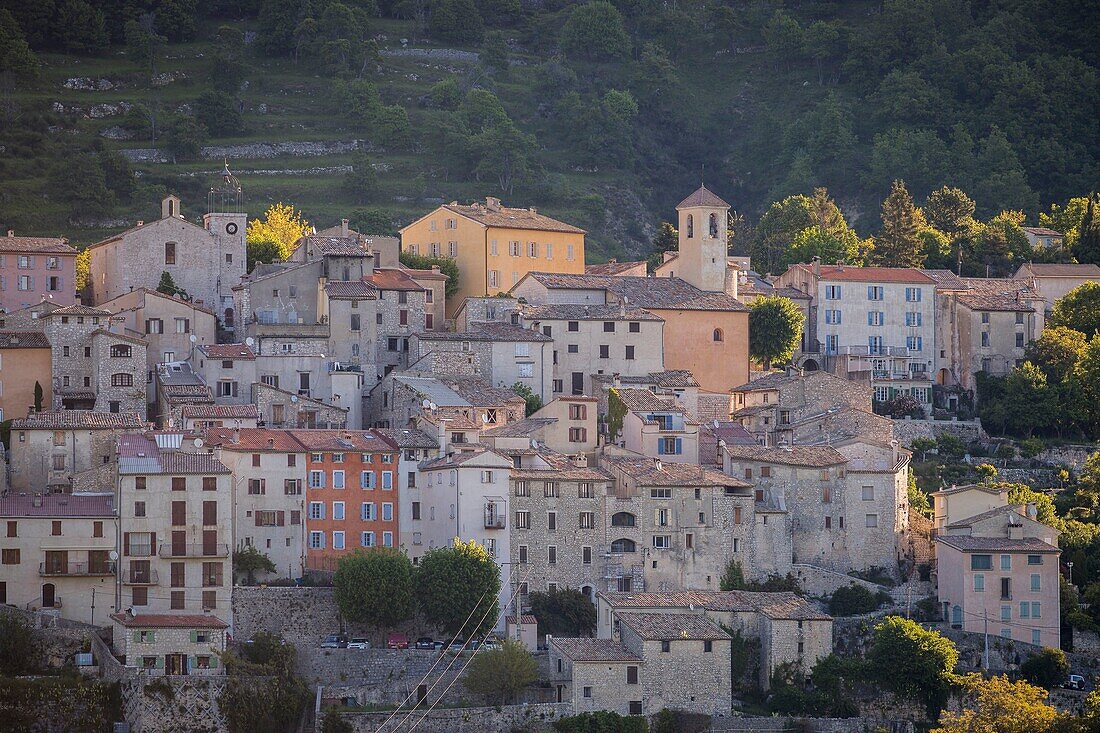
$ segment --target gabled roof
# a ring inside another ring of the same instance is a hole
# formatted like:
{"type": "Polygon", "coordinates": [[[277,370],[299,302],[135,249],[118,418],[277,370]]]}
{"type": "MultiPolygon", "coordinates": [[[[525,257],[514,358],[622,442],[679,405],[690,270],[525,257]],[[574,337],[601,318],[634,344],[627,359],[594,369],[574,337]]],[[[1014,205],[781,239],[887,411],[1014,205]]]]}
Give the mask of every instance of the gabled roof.
{"type": "Polygon", "coordinates": [[[612,639],[586,638],[571,638],[553,637],[549,643],[560,651],[563,657],[574,662],[604,662],[639,663],[643,660],[612,639]]]}
{"type": "Polygon", "coordinates": [[[1026,277],[1030,275],[1037,277],[1076,277],[1096,279],[1100,279],[1100,265],[1094,264],[1040,263],[1024,263],[1017,271],[1013,277],[1026,277]]]}
{"type": "Polygon", "coordinates": [[[948,488],[938,490],[930,493],[931,496],[946,496],[967,491],[979,491],[994,495],[1008,494],[1009,490],[1006,485],[996,484],[967,484],[965,485],[953,485],[948,488]]]}
{"type": "Polygon", "coordinates": [[[125,412],[117,413],[74,410],[60,410],[35,413],[27,417],[13,420],[11,429],[20,430],[63,430],[86,429],[110,429],[114,430],[127,429],[143,429],[146,425],[137,412],[125,412]]]}
{"type": "Polygon", "coordinates": [[[965,281],[955,273],[945,269],[923,269],[920,271],[935,281],[938,288],[942,290],[966,290],[968,286],[965,281]]]}
{"type": "Polygon", "coordinates": [[[782,447],[768,447],[756,445],[726,445],[726,453],[731,459],[783,465],[818,467],[825,467],[847,463],[848,459],[834,448],[826,446],[812,446],[798,445],[782,447]]]}
{"type": "Polygon", "coordinates": [[[329,430],[304,429],[288,431],[290,435],[309,451],[326,452],[392,452],[396,447],[389,442],[384,436],[368,430],[329,430]]]}
{"type": "MultiPolygon", "coordinates": [[[[139,287],[130,292],[140,293],[146,297],[150,296],[158,298],[199,311],[212,315],[216,315],[210,308],[192,301],[185,300],[177,295],[171,295],[146,287],[139,287]]],[[[110,304],[119,299],[131,294],[128,292],[111,299],[101,304],[104,309],[110,304]]],[[[125,309],[120,309],[120,312],[124,310],[136,310],[136,306],[125,309]]]]}
{"type": "Polygon", "coordinates": [[[228,628],[228,624],[215,616],[208,614],[145,614],[133,615],[122,613],[112,614],[111,618],[127,628],[198,628],[221,629],[228,628]]]}
{"type": "Polygon", "coordinates": [[[378,298],[379,290],[372,283],[361,281],[328,281],[325,286],[325,291],[329,298],[340,300],[372,300],[378,298]]]}
{"type": "Polygon", "coordinates": [[[1028,538],[1014,539],[999,537],[980,537],[969,535],[940,534],[936,536],[936,541],[964,552],[983,551],[1012,551],[1038,553],[1061,553],[1060,549],[1037,538],[1028,538]]]}
{"type": "Polygon", "coordinates": [[[732,488],[751,488],[750,484],[724,473],[693,464],[664,462],[646,457],[604,456],[601,461],[631,477],[639,486],[678,487],[699,487],[720,486],[732,488]]]}
{"type": "Polygon", "coordinates": [[[425,291],[424,287],[415,281],[413,277],[406,271],[402,269],[381,268],[374,270],[373,275],[365,276],[363,280],[375,286],[378,290],[389,291],[425,291]]]}
{"type": "Polygon", "coordinates": [[[692,207],[717,207],[730,208],[730,205],[708,189],[702,184],[698,189],[687,197],[677,205],[676,210],[692,207]]]}
{"type": "Polygon", "coordinates": [[[483,457],[496,458],[501,466],[511,465],[511,461],[506,457],[486,446],[477,444],[468,444],[463,446],[461,450],[419,463],[419,470],[424,471],[458,467],[473,460],[483,457]]]}
{"type": "Polygon", "coordinates": [[[0,237],[0,252],[40,254],[77,255],[77,250],[69,245],[66,238],[16,236],[9,231],[9,235],[0,237]]]}
{"type": "Polygon", "coordinates": [[[114,517],[114,495],[109,493],[83,494],[73,494],[49,494],[41,495],[11,494],[0,498],[0,517],[114,517]]]}
{"type": "Polygon", "coordinates": [[[303,453],[307,450],[288,430],[259,428],[242,428],[238,430],[223,427],[206,430],[203,437],[209,447],[221,447],[224,451],[235,452],[258,452],[303,453]]]}
{"type": "Polygon", "coordinates": [[[503,342],[551,342],[553,339],[533,329],[498,321],[472,322],[466,332],[427,331],[417,334],[417,338],[423,341],[480,341],[503,342]]]}
{"type": "Polygon", "coordinates": [[[632,305],[624,307],[619,304],[556,304],[522,305],[521,311],[525,319],[534,321],[549,320],[588,320],[611,321],[623,320],[634,321],[663,321],[660,317],[632,305]]]}
{"type": "Polygon", "coordinates": [[[1017,519],[1022,519],[1026,516],[1019,511],[1027,506],[1023,504],[1007,504],[952,523],[947,525],[947,529],[971,527],[975,524],[1001,514],[1011,514],[1017,519]]]}
{"type": "Polygon", "coordinates": [[[37,331],[0,331],[0,349],[11,349],[50,348],[50,344],[43,332],[37,331]]]}
{"type": "Polygon", "coordinates": [[[318,233],[300,238],[295,249],[306,246],[312,249],[314,253],[324,256],[369,256],[370,254],[357,234],[345,237],[323,233],[318,233]]]}
{"type": "Polygon", "coordinates": [[[809,620],[831,620],[830,616],[822,612],[811,603],[792,592],[709,591],[708,590],[624,593],[616,592],[600,592],[599,596],[603,598],[614,608],[696,608],[723,612],[757,612],[774,619],[809,620]]]}
{"type": "Polygon", "coordinates": [[[210,453],[186,453],[175,450],[162,450],[156,440],[156,434],[150,433],[145,435],[137,434],[120,435],[118,439],[118,472],[125,475],[142,474],[196,474],[205,475],[230,473],[229,469],[210,453]]]}
{"type": "Polygon", "coordinates": [[[1063,234],[1054,230],[1044,227],[1034,227],[1022,226],[1021,230],[1036,236],[1052,236],[1061,237],[1063,234]]]}
{"type": "Polygon", "coordinates": [[[673,399],[661,397],[646,389],[621,388],[615,391],[628,410],[635,412],[648,412],[652,411],[665,412],[684,413],[683,407],[673,399]]]}
{"type": "MultiPolygon", "coordinates": [[[[935,284],[935,280],[921,270],[914,268],[869,267],[859,267],[847,265],[820,265],[820,278],[824,280],[875,283],[888,283],[935,284]]],[[[812,271],[812,265],[798,265],[812,271]]]]}
{"type": "Polygon", "coordinates": [[[64,306],[43,314],[41,317],[64,316],[93,316],[108,317],[114,314],[110,311],[80,304],[75,304],[64,306]]]}
{"type": "Polygon", "coordinates": [[[185,405],[181,410],[182,418],[199,419],[259,419],[259,414],[257,406],[253,404],[223,405],[216,404],[198,404],[194,405],[185,405]]]}
{"type": "Polygon", "coordinates": [[[647,261],[621,262],[613,260],[606,263],[587,264],[585,267],[585,274],[613,276],[638,268],[643,268],[647,266],[647,261]]]}
{"type": "Polygon", "coordinates": [[[644,640],[728,640],[732,638],[719,624],[705,615],[694,613],[642,613],[618,612],[614,616],[619,623],[630,629],[644,640]]]}
{"type": "Polygon", "coordinates": [[[398,428],[381,428],[373,430],[385,437],[392,443],[400,448],[416,448],[429,449],[438,447],[438,440],[418,429],[398,428]]]}
{"type": "Polygon", "coordinates": [[[608,291],[627,301],[629,306],[647,309],[728,311],[748,311],[747,307],[734,298],[724,293],[704,291],[679,278],[624,276],[576,275],[554,273],[532,272],[524,276],[532,278],[549,289],[591,289],[608,291]]]}
{"type": "Polygon", "coordinates": [[[243,343],[235,343],[233,344],[205,344],[198,347],[201,352],[205,354],[208,358],[216,360],[255,360],[256,356],[251,347],[243,343]]]}
{"type": "Polygon", "coordinates": [[[958,301],[972,310],[985,311],[1034,312],[1030,301],[1041,300],[1040,296],[1025,279],[979,278],[963,278],[968,290],[958,295],[958,301]]]}
{"type": "Polygon", "coordinates": [[[440,208],[463,216],[489,227],[577,233],[584,234],[585,230],[539,213],[534,209],[513,208],[495,205],[491,208],[487,205],[478,203],[463,206],[454,202],[440,208]]]}

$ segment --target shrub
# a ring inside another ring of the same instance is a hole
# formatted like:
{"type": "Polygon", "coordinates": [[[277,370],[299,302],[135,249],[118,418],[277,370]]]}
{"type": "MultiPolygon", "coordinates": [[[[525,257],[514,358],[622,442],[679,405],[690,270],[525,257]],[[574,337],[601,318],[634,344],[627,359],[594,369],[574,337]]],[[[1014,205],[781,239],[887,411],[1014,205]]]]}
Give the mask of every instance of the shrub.
{"type": "Polygon", "coordinates": [[[1064,681],[1070,672],[1070,667],[1065,652],[1056,648],[1045,648],[1037,654],[1032,654],[1021,664],[1020,671],[1026,680],[1043,688],[1050,689],[1064,681]]]}
{"type": "Polygon", "coordinates": [[[849,616],[869,613],[878,609],[891,598],[884,592],[873,593],[864,586],[853,583],[852,584],[838,588],[831,597],[829,603],[829,613],[835,616],[849,616]]]}

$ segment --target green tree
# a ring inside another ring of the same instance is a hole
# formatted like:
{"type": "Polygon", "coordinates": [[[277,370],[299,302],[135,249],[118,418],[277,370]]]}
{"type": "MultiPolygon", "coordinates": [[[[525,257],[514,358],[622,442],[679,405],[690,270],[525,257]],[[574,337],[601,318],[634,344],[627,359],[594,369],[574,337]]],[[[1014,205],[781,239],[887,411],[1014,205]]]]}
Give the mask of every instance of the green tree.
{"type": "Polygon", "coordinates": [[[1086,282],[1071,291],[1063,297],[1055,302],[1053,310],[1047,321],[1048,328],[1062,326],[1079,332],[1091,339],[1100,329],[1100,282],[1086,282]]]}
{"type": "Polygon", "coordinates": [[[219,137],[235,134],[243,131],[243,122],[238,102],[228,93],[210,90],[204,92],[194,101],[193,108],[195,117],[211,135],[219,137]]]}
{"type": "Polygon", "coordinates": [[[156,290],[161,293],[172,296],[178,296],[186,300],[189,299],[187,292],[178,287],[169,272],[163,271],[156,290]]]}
{"type": "Polygon", "coordinates": [[[1039,653],[1030,655],[1020,666],[1020,672],[1028,682],[1049,690],[1065,681],[1070,671],[1070,666],[1065,652],[1060,649],[1050,647],[1042,649],[1039,653]]]}
{"type": "Polygon", "coordinates": [[[166,131],[165,140],[169,152],[175,160],[192,160],[198,157],[201,146],[207,136],[207,131],[204,125],[192,115],[186,114],[177,114],[171,120],[166,131]]]}
{"type": "Polygon", "coordinates": [[[1014,369],[1007,377],[1004,384],[1007,423],[1009,428],[1025,437],[1030,437],[1034,430],[1041,430],[1055,423],[1059,418],[1057,407],[1057,392],[1048,385],[1046,375],[1035,365],[1025,361],[1023,365],[1014,369]]]}
{"type": "Polygon", "coordinates": [[[678,251],[678,233],[674,225],[668,222],[662,221],[659,225],[651,241],[651,253],[647,260],[647,271],[651,273],[664,262],[664,252],[678,251]]]}
{"type": "Polygon", "coordinates": [[[360,154],[353,159],[352,170],[345,174],[343,185],[344,190],[350,195],[355,203],[368,203],[377,196],[379,188],[378,176],[368,156],[364,154],[360,154]]]}
{"type": "Polygon", "coordinates": [[[730,560],[727,564],[720,579],[720,590],[724,591],[741,590],[747,588],[741,564],[735,560],[730,560]]]}
{"type": "Polygon", "coordinates": [[[749,321],[749,349],[751,357],[762,364],[765,370],[770,370],[773,363],[785,364],[790,361],[801,339],[805,317],[797,305],[789,299],[779,296],[758,297],[750,306],[749,321]]]}
{"type": "Polygon", "coordinates": [[[902,181],[895,179],[890,193],[882,205],[882,229],[874,243],[876,260],[882,265],[896,267],[919,267],[923,265],[924,254],[918,234],[922,224],[921,217],[902,181]]]}
{"type": "Polygon", "coordinates": [[[1078,229],[1076,242],[1073,248],[1073,252],[1078,262],[1083,263],[1100,264],[1100,215],[1096,211],[1096,203],[1098,198],[1097,194],[1090,194],[1088,198],[1085,212],[1078,229]]]}
{"type": "Polygon", "coordinates": [[[342,615],[350,620],[363,623],[375,628],[390,628],[411,618],[414,612],[413,593],[413,565],[405,553],[395,548],[377,547],[364,551],[357,551],[340,558],[333,580],[336,590],[336,599],[342,615]]]}
{"type": "Polygon", "coordinates": [[[873,593],[864,586],[853,583],[846,586],[842,586],[833,593],[829,601],[829,613],[834,616],[848,616],[859,615],[872,612],[877,609],[890,598],[885,592],[873,593]]]}
{"type": "Polygon", "coordinates": [[[18,23],[8,10],[0,8],[0,73],[7,72],[17,77],[26,78],[37,76],[39,64],[38,58],[31,50],[18,23]]]}
{"type": "Polygon", "coordinates": [[[816,225],[813,201],[805,195],[788,196],[781,201],[773,203],[761,218],[756,228],[750,249],[754,269],[763,274],[770,273],[779,273],[783,271],[786,253],[790,244],[799,233],[816,225]]]}
{"type": "Polygon", "coordinates": [[[262,263],[269,264],[282,261],[283,259],[281,248],[277,243],[271,240],[259,240],[247,242],[246,247],[247,271],[251,273],[258,263],[262,263]]]}
{"type": "Polygon", "coordinates": [[[532,389],[529,385],[517,381],[512,387],[514,392],[525,400],[525,415],[529,416],[541,409],[543,405],[541,397],[536,393],[532,389]]]}
{"type": "Polygon", "coordinates": [[[553,729],[558,733],[647,733],[649,726],[647,720],[644,716],[623,716],[613,711],[596,711],[560,718],[552,723],[553,729]]]}
{"type": "Polygon", "coordinates": [[[1091,338],[1080,359],[1075,366],[1072,379],[1078,388],[1077,401],[1080,417],[1090,435],[1096,435],[1100,426],[1100,333],[1091,338]]]}
{"type": "Polygon", "coordinates": [[[244,576],[248,585],[255,585],[255,576],[257,572],[276,573],[277,567],[267,554],[261,552],[254,545],[248,545],[234,551],[232,561],[234,576],[244,576]]]}
{"type": "Polygon", "coordinates": [[[585,4],[576,6],[570,14],[562,30],[561,37],[561,46],[566,53],[576,57],[596,61],[614,61],[626,57],[630,50],[631,44],[624,25],[622,16],[617,8],[611,3],[604,0],[594,0],[585,4]]]}
{"type": "Polygon", "coordinates": [[[804,43],[804,32],[797,20],[784,10],[778,8],[773,14],[763,30],[763,36],[769,55],[776,67],[783,66],[789,67],[792,62],[801,56],[804,43]]]}
{"type": "Polygon", "coordinates": [[[486,33],[479,56],[482,63],[491,68],[501,71],[507,71],[509,67],[509,51],[505,34],[501,31],[496,30],[486,33]]]}
{"type": "Polygon", "coordinates": [[[383,236],[397,236],[399,232],[395,224],[395,218],[392,212],[378,207],[368,207],[366,208],[353,210],[351,220],[354,226],[360,231],[367,234],[383,236]]]}
{"type": "Polygon", "coordinates": [[[932,517],[933,509],[928,496],[924,491],[920,489],[916,481],[916,475],[911,469],[908,476],[907,495],[910,509],[914,510],[927,517],[932,517]]]}
{"type": "Polygon", "coordinates": [[[536,148],[536,141],[534,136],[522,132],[510,119],[488,126],[468,140],[477,160],[474,170],[477,175],[489,175],[496,178],[501,191],[509,194],[513,193],[516,184],[527,179],[532,171],[532,163],[536,148]]]}
{"type": "Polygon", "coordinates": [[[1065,326],[1049,326],[1044,329],[1039,338],[1028,345],[1025,351],[1025,359],[1038,367],[1047,378],[1048,384],[1057,385],[1063,382],[1073,371],[1074,367],[1084,352],[1088,342],[1087,337],[1081,332],[1065,326]]]}
{"type": "Polygon", "coordinates": [[[929,195],[924,208],[924,213],[929,225],[953,239],[960,234],[972,228],[975,224],[974,220],[975,202],[960,189],[945,186],[934,191],[929,195]]]}
{"type": "Polygon", "coordinates": [[[415,574],[415,592],[419,609],[426,621],[452,636],[461,632],[469,637],[477,636],[493,628],[496,624],[498,612],[498,595],[501,585],[499,568],[485,549],[475,541],[463,542],[456,538],[453,546],[433,549],[423,556],[415,574]]]}
{"type": "Polygon", "coordinates": [[[403,250],[399,254],[400,263],[404,266],[411,269],[429,270],[434,266],[439,267],[441,273],[447,275],[448,279],[445,286],[445,294],[448,298],[453,296],[458,289],[460,274],[456,261],[450,258],[433,258],[408,252],[403,250]]]}
{"type": "Polygon", "coordinates": [[[577,590],[567,588],[543,592],[537,591],[530,594],[529,599],[532,614],[538,621],[540,633],[558,636],[588,636],[596,629],[596,608],[585,594],[577,590]]]}
{"type": "Polygon", "coordinates": [[[867,655],[873,677],[885,687],[903,697],[918,699],[925,703],[929,716],[934,716],[944,706],[950,689],[953,670],[958,660],[958,651],[953,642],[934,631],[925,630],[916,622],[892,615],[876,626],[872,643],[867,655]]]}
{"type": "Polygon", "coordinates": [[[500,649],[479,650],[470,663],[463,683],[471,692],[484,696],[487,704],[494,705],[515,704],[519,694],[538,679],[538,665],[531,653],[517,640],[509,639],[504,641],[500,649]]]}
{"type": "Polygon", "coordinates": [[[24,619],[18,615],[6,613],[0,613],[0,674],[5,676],[12,677],[34,671],[32,661],[35,657],[35,645],[32,629],[24,619]]]}
{"type": "Polygon", "coordinates": [[[321,733],[355,733],[355,728],[350,722],[337,711],[328,711],[323,718],[321,733]]]}
{"type": "Polygon", "coordinates": [[[484,34],[484,21],[473,0],[435,0],[432,4],[429,26],[429,32],[436,39],[461,45],[474,46],[481,44],[484,34]]]}
{"type": "Polygon", "coordinates": [[[109,46],[109,38],[106,30],[104,13],[83,0],[62,0],[57,5],[57,13],[54,23],[57,39],[65,50],[76,54],[87,55],[103,54],[109,46]]]}

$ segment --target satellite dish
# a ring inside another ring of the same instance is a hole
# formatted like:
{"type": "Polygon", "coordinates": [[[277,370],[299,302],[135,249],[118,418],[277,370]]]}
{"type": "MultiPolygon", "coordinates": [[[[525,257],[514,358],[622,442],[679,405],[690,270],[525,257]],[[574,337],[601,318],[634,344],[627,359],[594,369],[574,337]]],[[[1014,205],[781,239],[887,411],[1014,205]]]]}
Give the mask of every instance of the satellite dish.
{"type": "Polygon", "coordinates": [[[437,405],[433,402],[430,402],[429,405],[430,405],[430,409],[434,411],[435,410],[437,409],[437,405]]]}
{"type": "Polygon", "coordinates": [[[323,353],[321,353],[320,356],[321,359],[323,359],[325,358],[325,354],[323,353]]]}
{"type": "Polygon", "coordinates": [[[110,560],[112,561],[116,561],[117,560],[119,556],[116,550],[111,550],[108,555],[110,560]]]}
{"type": "Polygon", "coordinates": [[[197,438],[194,440],[194,444],[195,448],[202,448],[204,444],[204,442],[201,438],[197,438]]]}
{"type": "Polygon", "coordinates": [[[422,403],[422,407],[425,409],[431,409],[432,404],[430,400],[426,399],[424,399],[422,403]]]}
{"type": "Polygon", "coordinates": [[[291,402],[293,403],[297,403],[298,401],[298,396],[296,395],[292,395],[291,398],[291,402]]]}
{"type": "Polygon", "coordinates": [[[189,341],[193,344],[197,342],[197,337],[194,333],[189,336],[189,341]]]}
{"type": "Polygon", "coordinates": [[[486,413],[482,413],[481,418],[482,422],[486,424],[489,422],[488,416],[486,413]]]}
{"type": "Polygon", "coordinates": [[[245,344],[250,347],[254,345],[255,341],[252,337],[247,337],[245,340],[245,344]]]}

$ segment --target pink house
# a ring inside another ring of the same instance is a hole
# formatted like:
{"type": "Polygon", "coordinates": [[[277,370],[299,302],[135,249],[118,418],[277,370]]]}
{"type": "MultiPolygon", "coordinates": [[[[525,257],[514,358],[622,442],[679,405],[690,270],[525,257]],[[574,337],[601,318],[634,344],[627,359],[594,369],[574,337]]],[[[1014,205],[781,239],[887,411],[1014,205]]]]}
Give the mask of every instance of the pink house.
{"type": "Polygon", "coordinates": [[[64,238],[15,236],[14,230],[8,230],[6,237],[0,237],[0,308],[8,312],[34,305],[46,299],[60,306],[74,305],[76,301],[75,286],[75,263],[77,252],[64,238]]]}
{"type": "Polygon", "coordinates": [[[944,618],[952,627],[979,633],[985,632],[1020,642],[1056,648],[1060,645],[1059,574],[1059,548],[1037,537],[989,537],[966,534],[939,534],[936,538],[938,597],[944,618]]]}

